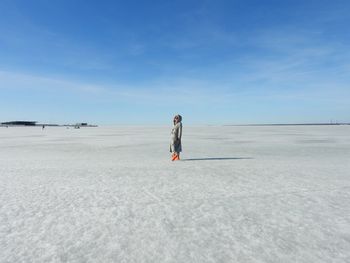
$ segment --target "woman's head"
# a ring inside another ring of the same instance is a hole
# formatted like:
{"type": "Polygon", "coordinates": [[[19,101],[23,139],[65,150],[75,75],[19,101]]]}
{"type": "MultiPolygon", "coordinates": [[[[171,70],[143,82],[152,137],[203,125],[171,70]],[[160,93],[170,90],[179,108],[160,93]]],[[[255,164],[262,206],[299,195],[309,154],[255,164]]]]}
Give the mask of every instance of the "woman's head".
{"type": "Polygon", "coordinates": [[[182,116],[178,114],[176,115],[175,116],[173,122],[176,123],[183,121],[182,120],[182,116]]]}

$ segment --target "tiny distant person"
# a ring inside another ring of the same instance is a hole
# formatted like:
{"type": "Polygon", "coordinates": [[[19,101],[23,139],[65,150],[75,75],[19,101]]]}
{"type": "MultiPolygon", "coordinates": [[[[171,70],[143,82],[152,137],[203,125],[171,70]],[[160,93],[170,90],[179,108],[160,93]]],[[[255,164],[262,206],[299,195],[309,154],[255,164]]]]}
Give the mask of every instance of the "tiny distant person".
{"type": "Polygon", "coordinates": [[[182,125],[181,120],[182,122],[182,116],[178,114],[174,117],[173,122],[174,125],[171,132],[171,138],[170,151],[172,154],[172,161],[179,160],[180,160],[180,152],[182,152],[181,138],[182,136],[182,125]]]}

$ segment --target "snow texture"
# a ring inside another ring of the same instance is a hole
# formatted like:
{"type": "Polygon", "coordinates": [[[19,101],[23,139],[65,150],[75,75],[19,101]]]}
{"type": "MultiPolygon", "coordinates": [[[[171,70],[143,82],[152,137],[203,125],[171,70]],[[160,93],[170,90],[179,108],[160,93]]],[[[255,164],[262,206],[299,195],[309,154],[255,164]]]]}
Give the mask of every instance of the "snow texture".
{"type": "Polygon", "coordinates": [[[350,262],[350,126],[223,127],[184,127],[182,161],[170,162],[169,144],[171,127],[108,127],[73,129],[58,127],[26,127],[0,128],[0,262],[220,262],[350,262]]]}

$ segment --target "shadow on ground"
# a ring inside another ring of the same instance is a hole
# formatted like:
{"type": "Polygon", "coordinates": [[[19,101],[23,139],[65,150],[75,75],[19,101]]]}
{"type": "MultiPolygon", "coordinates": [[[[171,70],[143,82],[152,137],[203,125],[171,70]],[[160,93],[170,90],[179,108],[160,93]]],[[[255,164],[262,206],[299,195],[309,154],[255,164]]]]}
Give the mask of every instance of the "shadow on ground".
{"type": "Polygon", "coordinates": [[[254,159],[250,157],[215,157],[213,158],[194,158],[186,159],[182,159],[182,161],[212,161],[229,160],[239,160],[250,159],[254,159]]]}

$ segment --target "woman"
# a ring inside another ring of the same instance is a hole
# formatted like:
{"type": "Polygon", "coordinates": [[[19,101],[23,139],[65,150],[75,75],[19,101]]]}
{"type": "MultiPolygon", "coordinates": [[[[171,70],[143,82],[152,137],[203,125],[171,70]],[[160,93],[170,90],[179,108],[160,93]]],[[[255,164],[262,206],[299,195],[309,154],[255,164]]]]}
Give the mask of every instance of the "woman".
{"type": "Polygon", "coordinates": [[[173,121],[174,125],[171,132],[171,138],[170,151],[172,154],[172,161],[179,160],[180,160],[180,153],[182,150],[181,140],[182,134],[182,125],[181,120],[182,122],[182,116],[180,115],[176,115],[173,121]]]}

